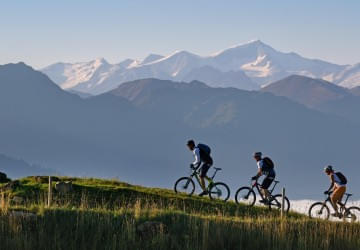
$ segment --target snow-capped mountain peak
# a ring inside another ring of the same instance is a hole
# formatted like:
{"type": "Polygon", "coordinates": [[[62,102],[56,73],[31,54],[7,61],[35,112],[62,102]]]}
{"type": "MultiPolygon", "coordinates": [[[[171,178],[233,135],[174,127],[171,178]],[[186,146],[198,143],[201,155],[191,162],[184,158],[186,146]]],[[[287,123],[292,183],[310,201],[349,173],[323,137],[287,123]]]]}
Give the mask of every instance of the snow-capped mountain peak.
{"type": "Polygon", "coordinates": [[[166,56],[151,54],[142,60],[129,59],[113,65],[100,58],[90,62],[84,63],[65,64],[61,63],[51,65],[41,70],[64,89],[73,89],[79,91],[85,91],[91,94],[98,94],[111,90],[123,82],[146,78],[155,78],[180,81],[189,80],[207,80],[211,85],[224,87],[228,86],[246,89],[255,89],[294,74],[324,79],[346,87],[360,86],[360,66],[339,65],[319,60],[305,58],[293,52],[285,53],[277,50],[266,44],[260,40],[256,39],[248,42],[236,45],[207,56],[200,56],[183,50],[179,50],[166,56]]]}
{"type": "Polygon", "coordinates": [[[245,48],[253,47],[268,46],[260,40],[258,39],[254,39],[249,41],[248,42],[236,44],[225,49],[223,49],[210,55],[210,57],[214,57],[218,56],[223,53],[228,51],[245,48]]]}
{"type": "Polygon", "coordinates": [[[145,59],[141,61],[141,64],[146,64],[154,62],[159,60],[160,59],[164,58],[164,56],[156,54],[150,54],[145,58],[143,58],[145,59]]]}
{"type": "Polygon", "coordinates": [[[105,65],[108,64],[110,64],[104,59],[106,58],[101,57],[96,59],[92,62],[94,63],[94,67],[98,67],[105,64],[105,65]]]}

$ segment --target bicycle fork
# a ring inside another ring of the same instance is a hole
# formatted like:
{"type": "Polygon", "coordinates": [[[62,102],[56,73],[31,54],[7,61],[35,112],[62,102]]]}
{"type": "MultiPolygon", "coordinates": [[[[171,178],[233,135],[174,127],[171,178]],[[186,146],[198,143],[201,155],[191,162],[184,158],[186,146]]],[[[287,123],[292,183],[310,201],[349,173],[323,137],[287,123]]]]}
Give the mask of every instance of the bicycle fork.
{"type": "Polygon", "coordinates": [[[188,186],[191,181],[191,179],[187,179],[187,181],[183,187],[185,189],[187,189],[188,186]]]}
{"type": "Polygon", "coordinates": [[[323,209],[326,207],[326,202],[325,202],[321,204],[323,205],[322,206],[321,209],[317,212],[319,216],[320,215],[323,213],[323,209]]]}

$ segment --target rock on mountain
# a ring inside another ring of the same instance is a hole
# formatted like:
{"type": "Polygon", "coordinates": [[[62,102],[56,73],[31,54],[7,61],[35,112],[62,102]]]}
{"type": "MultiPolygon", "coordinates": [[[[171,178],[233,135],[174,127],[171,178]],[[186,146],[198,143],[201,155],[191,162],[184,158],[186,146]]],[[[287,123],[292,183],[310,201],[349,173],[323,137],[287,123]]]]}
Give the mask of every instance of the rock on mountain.
{"type": "Polygon", "coordinates": [[[63,88],[67,89],[71,88],[83,92],[94,94],[101,94],[113,89],[125,82],[146,78],[154,78],[178,81],[190,81],[195,80],[204,81],[208,84],[215,87],[236,87],[242,89],[258,89],[260,85],[265,85],[291,75],[295,74],[332,81],[343,86],[355,86],[359,83],[358,78],[360,70],[358,65],[351,66],[347,65],[338,65],[319,60],[305,58],[295,53],[284,53],[276,50],[260,41],[257,40],[229,48],[209,56],[200,56],[184,51],[178,51],[167,56],[151,54],[143,60],[127,60],[118,64],[110,65],[103,60],[97,60],[87,63],[65,64],[60,63],[49,66],[42,71],[63,88]]]}

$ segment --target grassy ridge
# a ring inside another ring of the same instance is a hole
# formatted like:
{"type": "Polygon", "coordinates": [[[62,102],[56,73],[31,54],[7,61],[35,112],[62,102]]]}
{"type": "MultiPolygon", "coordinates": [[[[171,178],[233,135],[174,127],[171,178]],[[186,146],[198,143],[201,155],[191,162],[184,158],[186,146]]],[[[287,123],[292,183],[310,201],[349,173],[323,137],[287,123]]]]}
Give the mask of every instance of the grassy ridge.
{"type": "Polygon", "coordinates": [[[64,180],[72,180],[74,184],[74,192],[70,195],[65,196],[55,195],[54,207],[48,209],[44,206],[47,184],[36,183],[31,177],[20,180],[21,186],[5,195],[9,200],[11,196],[21,196],[27,199],[23,205],[14,206],[2,200],[2,212],[0,216],[0,235],[1,249],[141,249],[301,249],[360,249],[360,225],[356,224],[311,220],[304,216],[293,213],[285,219],[281,219],[276,211],[272,211],[259,207],[249,209],[243,206],[238,206],[232,202],[223,203],[210,200],[206,198],[184,196],[175,194],[170,190],[147,188],[110,180],[66,178],[64,180]],[[157,231],[150,237],[145,238],[137,232],[137,227],[147,221],[162,222],[166,229],[157,231]],[[14,210],[26,211],[24,215],[13,215],[14,210]],[[28,216],[28,211],[34,214],[28,216]]]}
{"type": "MultiPolygon", "coordinates": [[[[155,188],[148,188],[140,186],[132,185],[115,180],[108,180],[89,178],[91,179],[81,178],[72,178],[62,177],[62,181],[72,181],[74,191],[69,195],[64,196],[54,193],[54,200],[53,205],[59,207],[65,207],[70,208],[74,207],[89,208],[98,208],[110,210],[116,210],[125,207],[132,207],[139,204],[144,207],[154,207],[178,210],[189,213],[199,213],[207,215],[214,214],[216,215],[220,213],[224,216],[261,216],[278,215],[278,211],[268,211],[267,209],[259,207],[252,208],[237,205],[233,202],[212,201],[207,198],[203,198],[195,195],[190,197],[186,195],[182,195],[176,194],[171,190],[155,188]]],[[[11,196],[24,196],[26,207],[36,204],[40,205],[46,203],[47,196],[48,184],[37,183],[32,177],[20,179],[21,186],[17,189],[9,194],[11,196]]],[[[289,216],[298,217],[302,215],[293,213],[289,216]]]]}

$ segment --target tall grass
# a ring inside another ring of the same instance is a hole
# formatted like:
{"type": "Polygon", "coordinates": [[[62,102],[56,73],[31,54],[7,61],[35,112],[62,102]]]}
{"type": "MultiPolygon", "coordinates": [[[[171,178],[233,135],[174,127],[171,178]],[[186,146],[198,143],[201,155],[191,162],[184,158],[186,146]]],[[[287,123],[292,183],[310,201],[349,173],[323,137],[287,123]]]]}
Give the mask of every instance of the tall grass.
{"type": "Polygon", "coordinates": [[[292,213],[286,219],[281,219],[278,212],[257,207],[251,209],[243,206],[239,206],[231,202],[227,203],[212,201],[206,198],[191,197],[180,195],[175,195],[171,190],[157,189],[150,189],[119,182],[94,179],[74,179],[74,192],[68,195],[55,194],[52,208],[46,208],[46,196],[47,184],[34,183],[30,178],[21,180],[21,186],[16,190],[2,194],[1,198],[0,229],[0,249],[136,249],[288,249],[360,249],[360,223],[338,223],[316,220],[311,220],[304,216],[292,213]],[[137,232],[137,227],[146,221],[154,221],[161,222],[165,228],[146,238],[137,232]],[[11,205],[11,196],[24,196],[25,202],[21,205],[11,205]],[[24,211],[24,215],[14,214],[15,210],[24,211]]]}
{"type": "Polygon", "coordinates": [[[360,249],[360,227],[356,224],[334,223],[330,222],[304,219],[280,219],[275,217],[254,219],[250,218],[231,218],[219,216],[190,215],[180,211],[144,209],[137,210],[133,208],[110,212],[105,210],[57,209],[47,209],[33,217],[12,216],[11,214],[4,214],[0,216],[0,240],[2,249],[255,249],[360,249]],[[150,238],[141,238],[136,231],[137,225],[149,220],[162,222],[167,227],[166,231],[158,232],[150,238]]]}

